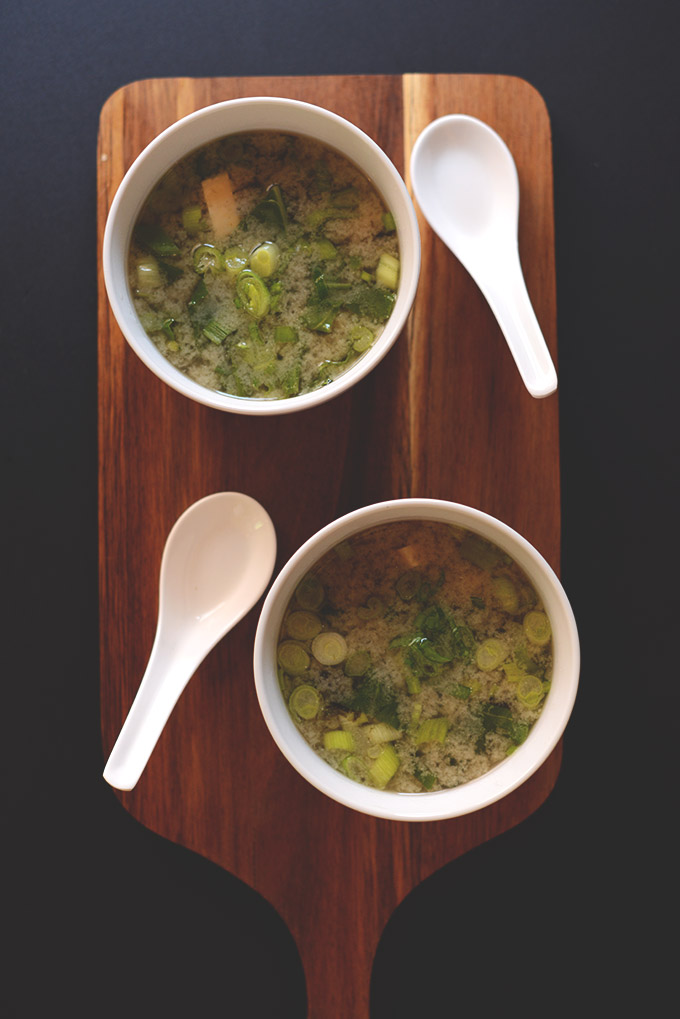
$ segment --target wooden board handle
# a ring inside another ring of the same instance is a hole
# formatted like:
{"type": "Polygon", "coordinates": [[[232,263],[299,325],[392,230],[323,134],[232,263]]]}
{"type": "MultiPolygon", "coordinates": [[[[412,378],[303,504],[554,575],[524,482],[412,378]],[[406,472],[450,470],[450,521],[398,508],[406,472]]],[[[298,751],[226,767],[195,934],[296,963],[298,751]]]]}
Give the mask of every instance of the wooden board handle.
{"type": "MultiPolygon", "coordinates": [[[[383,362],[354,389],[315,411],[256,421],[200,407],[163,386],[128,349],[110,313],[99,270],[99,452],[101,703],[104,754],[109,752],[133,698],[151,648],[156,618],[155,592],[163,543],[172,524],[190,503],[216,490],[241,490],[257,499],[273,517],[279,543],[279,566],[317,529],[348,510],[384,499],[412,496],[452,499],[492,513],[525,535],[558,570],[560,525],[558,418],[557,395],[536,402],[525,390],[492,313],[464,270],[422,222],[423,262],[417,299],[407,328],[383,362]],[[330,474],[320,469],[330,455],[339,467],[330,474]],[[296,478],[292,489],[281,479],[296,478]]],[[[559,772],[560,748],[523,787],[488,809],[450,821],[419,825],[382,821],[342,808],[310,787],[284,760],[269,738],[254,695],[251,659],[257,608],[208,656],[180,700],[135,791],[119,797],[131,814],[152,830],[215,861],[265,895],[289,925],[304,959],[311,1019],[368,1017],[371,964],[381,931],[395,907],[413,887],[444,864],[520,822],[546,800],[559,772]]],[[[166,79],[134,83],[114,94],[102,111],[99,143],[98,214],[100,243],[107,211],[122,175],[144,145],[178,117],[212,102],[249,95],[280,95],[314,102],[347,117],[376,140],[405,174],[412,142],[428,121],[444,113],[465,112],[489,122],[511,147],[520,175],[520,250],[530,295],[553,359],[557,360],[550,129],[543,101],[525,81],[498,76],[410,75],[273,79],[166,79]]]]}

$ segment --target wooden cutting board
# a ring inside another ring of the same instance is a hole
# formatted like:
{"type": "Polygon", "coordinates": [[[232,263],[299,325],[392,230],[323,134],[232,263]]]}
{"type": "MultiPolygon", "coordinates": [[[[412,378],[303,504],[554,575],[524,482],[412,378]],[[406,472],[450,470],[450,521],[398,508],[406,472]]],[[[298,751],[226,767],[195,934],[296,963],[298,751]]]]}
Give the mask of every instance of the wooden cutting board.
{"type": "MultiPolygon", "coordinates": [[[[111,750],[144,671],[155,632],[159,568],[164,541],[177,516],[192,502],[216,490],[241,490],[259,500],[272,515],[279,541],[277,570],[314,531],[352,508],[389,498],[413,496],[451,499],[491,512],[522,533],[559,569],[560,513],[557,394],[538,402],[525,391],[495,319],[472,280],[422,220],[422,274],[413,314],[399,341],[377,369],[354,389],[313,411],[257,420],[200,407],[163,385],[127,347],[109,309],[99,266],[99,502],[102,738],[105,756],[111,750]]],[[[306,973],[310,1018],[369,1016],[369,984],[376,943],[394,908],[414,886],[444,864],[525,819],[546,799],[558,776],[561,745],[532,779],[503,801],[473,815],[438,823],[412,824],[371,819],[332,802],[304,782],[279,753],[263,724],[255,696],[251,659],[259,606],[208,656],[180,700],[136,789],[119,797],[130,813],[150,829],[220,864],[264,895],[281,914],[295,937],[306,973]]],[[[153,136],[183,115],[210,103],[244,96],[277,95],[315,102],[353,121],[380,144],[406,177],[411,148],[420,131],[436,116],[461,112],[482,118],[502,135],[516,158],[521,187],[520,250],[528,288],[555,362],[557,353],[551,148],[549,119],[541,96],[523,80],[502,76],[410,75],[305,78],[171,79],[136,82],[117,91],[102,109],[98,152],[98,232],[100,247],[108,208],[125,170],[153,136]]]]}

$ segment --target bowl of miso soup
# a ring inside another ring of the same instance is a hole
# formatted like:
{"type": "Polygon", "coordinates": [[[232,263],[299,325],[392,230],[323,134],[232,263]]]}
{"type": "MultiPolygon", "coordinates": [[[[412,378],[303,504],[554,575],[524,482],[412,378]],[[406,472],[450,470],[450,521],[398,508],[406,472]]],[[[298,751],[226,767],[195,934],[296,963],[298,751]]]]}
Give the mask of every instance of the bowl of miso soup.
{"type": "Polygon", "coordinates": [[[475,811],[505,796],[532,776],[556,746],[570,718],[578,685],[580,657],[577,629],[568,599],[553,569],[531,544],[504,523],[473,508],[438,500],[404,499],[374,505],[350,513],[321,530],[297,551],[279,574],[264,603],[255,641],[254,668],[257,694],[267,726],[286,759],[313,786],[345,806],[383,818],[414,821],[444,819],[475,811]]]}
{"type": "Polygon", "coordinates": [[[414,301],[420,265],[420,238],[414,208],[403,181],[390,159],[370,137],[342,117],[314,105],[280,98],[258,97],[221,102],[185,117],[160,134],[134,161],[115,195],[106,224],[103,247],[103,269],[108,298],[119,327],[133,350],[160,380],[195,401],[225,411],[259,415],[280,414],[315,406],[351,387],[375,367],[399,336],[414,301]]]}

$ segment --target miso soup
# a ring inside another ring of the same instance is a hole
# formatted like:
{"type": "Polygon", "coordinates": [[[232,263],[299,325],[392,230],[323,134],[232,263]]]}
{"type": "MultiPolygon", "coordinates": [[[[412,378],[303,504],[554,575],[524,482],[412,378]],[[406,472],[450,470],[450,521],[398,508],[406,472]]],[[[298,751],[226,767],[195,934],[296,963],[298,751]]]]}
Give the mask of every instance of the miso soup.
{"type": "Polygon", "coordinates": [[[399,253],[394,219],[372,184],[355,165],[338,152],[310,138],[271,130],[225,136],[195,151],[173,166],[148,196],[133,232],[128,262],[129,282],[140,323],[164,356],[191,379],[207,388],[247,398],[280,399],[295,397],[331,382],[366,352],[381,333],[395,303],[399,279],[399,253]]]}
{"type": "Polygon", "coordinates": [[[551,624],[535,588],[513,558],[475,533],[435,521],[403,521],[373,527],[336,546],[303,578],[285,612],[277,651],[280,686],[293,720],[310,746],[330,765],[358,782],[389,791],[415,793],[452,788],[482,775],[505,759],[525,740],[540,713],[550,689],[553,661],[551,624]]]}

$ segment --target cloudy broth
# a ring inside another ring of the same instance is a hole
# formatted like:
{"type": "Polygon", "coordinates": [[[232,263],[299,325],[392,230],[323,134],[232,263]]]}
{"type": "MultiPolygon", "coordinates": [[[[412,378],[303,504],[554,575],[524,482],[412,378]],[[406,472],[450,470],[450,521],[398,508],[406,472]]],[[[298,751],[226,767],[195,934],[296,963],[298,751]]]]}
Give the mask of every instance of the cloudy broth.
{"type": "Polygon", "coordinates": [[[161,352],[175,367],[206,388],[248,398],[285,400],[321,387],[345,371],[373,345],[393,310],[399,278],[399,253],[395,223],[367,176],[341,154],[311,138],[273,131],[229,135],[189,154],[164,176],[145,201],[133,233],[128,260],[129,282],[140,323],[161,352]]]}
{"type": "Polygon", "coordinates": [[[551,626],[542,603],[526,575],[505,552],[474,533],[436,521],[405,521],[381,525],[352,537],[327,553],[302,581],[286,610],[278,644],[279,681],[293,720],[311,747],[330,765],[354,780],[388,791],[415,793],[451,788],[479,777],[502,761],[526,739],[549,693],[553,661],[551,626]]]}

